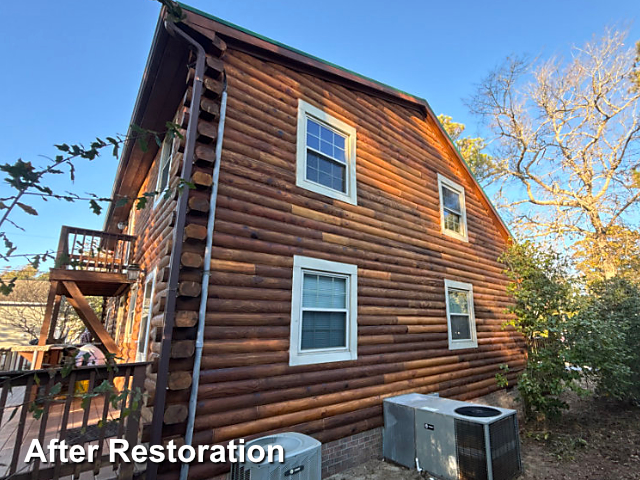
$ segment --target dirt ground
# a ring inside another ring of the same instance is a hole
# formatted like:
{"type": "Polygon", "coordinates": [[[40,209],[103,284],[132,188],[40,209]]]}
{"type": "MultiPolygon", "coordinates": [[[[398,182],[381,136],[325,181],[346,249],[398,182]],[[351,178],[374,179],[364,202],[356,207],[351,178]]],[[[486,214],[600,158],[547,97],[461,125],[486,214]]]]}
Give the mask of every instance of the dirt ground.
{"type": "MultiPolygon", "coordinates": [[[[522,458],[525,471],[520,480],[640,480],[640,409],[605,400],[581,399],[571,394],[566,398],[571,408],[561,421],[551,424],[545,424],[532,422],[521,426],[522,458]]],[[[371,461],[366,464],[333,476],[329,480],[423,480],[431,477],[382,461],[371,461]]]]}

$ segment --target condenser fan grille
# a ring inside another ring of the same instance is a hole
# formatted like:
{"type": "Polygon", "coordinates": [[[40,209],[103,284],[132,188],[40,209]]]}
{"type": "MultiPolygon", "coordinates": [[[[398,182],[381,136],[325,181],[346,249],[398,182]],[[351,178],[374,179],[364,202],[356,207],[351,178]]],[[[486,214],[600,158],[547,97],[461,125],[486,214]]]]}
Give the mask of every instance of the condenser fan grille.
{"type": "Polygon", "coordinates": [[[464,421],[456,418],[455,423],[456,449],[458,465],[459,480],[488,480],[486,452],[484,433],[484,429],[481,424],[464,421]]]}
{"type": "Polygon", "coordinates": [[[520,448],[518,434],[517,420],[514,414],[499,420],[489,426],[489,433],[491,446],[492,466],[493,476],[494,480],[509,480],[515,477],[521,471],[520,448]]]}
{"type": "Polygon", "coordinates": [[[230,480],[251,480],[251,471],[247,469],[242,465],[238,463],[231,463],[231,473],[230,480]]]}

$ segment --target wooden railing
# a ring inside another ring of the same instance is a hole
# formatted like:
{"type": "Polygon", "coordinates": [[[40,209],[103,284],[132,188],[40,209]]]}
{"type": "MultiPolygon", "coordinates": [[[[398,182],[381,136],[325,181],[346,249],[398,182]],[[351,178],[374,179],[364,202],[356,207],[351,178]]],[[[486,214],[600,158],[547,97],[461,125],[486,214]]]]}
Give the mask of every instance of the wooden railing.
{"type": "Polygon", "coordinates": [[[0,372],[9,372],[25,370],[28,370],[32,367],[29,361],[17,351],[11,348],[0,348],[0,372]]]}
{"type": "Polygon", "coordinates": [[[56,268],[61,268],[75,270],[85,270],[103,272],[125,273],[131,256],[135,237],[130,235],[105,232],[66,226],[62,226],[56,261],[56,268]]]}
{"type": "Polygon", "coordinates": [[[51,480],[66,477],[78,478],[81,473],[92,470],[94,475],[103,478],[116,476],[124,480],[134,478],[134,464],[121,462],[109,463],[109,439],[117,438],[126,440],[130,446],[137,445],[146,363],[135,363],[112,366],[94,366],[4,373],[0,375],[0,480],[51,480]],[[88,444],[97,445],[94,462],[62,463],[58,456],[54,462],[41,464],[37,458],[25,463],[25,457],[34,438],[38,440],[47,454],[49,442],[56,439],[69,445],[82,445],[86,452],[88,444]],[[104,388],[112,384],[112,389],[104,388]]]}

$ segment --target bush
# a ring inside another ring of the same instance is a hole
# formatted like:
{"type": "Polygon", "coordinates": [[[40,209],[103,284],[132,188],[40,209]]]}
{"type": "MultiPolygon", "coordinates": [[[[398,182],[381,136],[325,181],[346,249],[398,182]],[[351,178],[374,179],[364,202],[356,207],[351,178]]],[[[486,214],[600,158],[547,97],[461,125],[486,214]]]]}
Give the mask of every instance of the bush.
{"type": "Polygon", "coordinates": [[[514,245],[501,257],[507,268],[506,273],[513,281],[507,288],[513,299],[515,304],[508,310],[516,316],[510,323],[524,336],[528,351],[528,362],[518,381],[518,389],[524,403],[525,416],[529,419],[539,414],[549,417],[557,417],[568,405],[559,397],[568,388],[579,389],[577,381],[580,377],[580,372],[566,367],[570,360],[571,353],[564,341],[564,335],[569,319],[575,317],[578,305],[576,293],[568,274],[568,267],[559,255],[540,250],[530,242],[514,245]]]}
{"type": "Polygon", "coordinates": [[[528,363],[518,379],[518,389],[523,401],[527,420],[540,414],[546,417],[558,417],[567,406],[560,396],[568,389],[584,393],[580,385],[582,380],[594,381],[597,394],[640,404],[640,288],[624,278],[614,278],[583,285],[570,275],[568,267],[561,256],[539,249],[530,242],[511,246],[503,256],[507,274],[512,281],[508,288],[515,304],[508,310],[516,316],[510,323],[524,335],[528,351],[528,363]]]}
{"type": "Polygon", "coordinates": [[[623,278],[615,277],[611,279],[596,282],[590,285],[580,310],[579,320],[571,331],[570,338],[576,362],[586,365],[585,374],[595,382],[597,394],[635,403],[640,403],[640,288],[623,278]]]}

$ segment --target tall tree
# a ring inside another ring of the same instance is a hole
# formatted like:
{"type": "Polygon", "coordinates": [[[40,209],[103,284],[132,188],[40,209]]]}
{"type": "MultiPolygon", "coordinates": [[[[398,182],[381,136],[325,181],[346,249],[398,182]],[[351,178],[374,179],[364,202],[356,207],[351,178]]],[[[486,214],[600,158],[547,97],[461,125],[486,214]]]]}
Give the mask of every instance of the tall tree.
{"type": "Polygon", "coordinates": [[[625,33],[609,29],[602,38],[588,42],[580,48],[574,48],[570,59],[553,58],[547,61],[528,61],[522,58],[510,58],[487,76],[470,102],[471,110],[485,118],[497,141],[492,142],[496,176],[502,181],[503,192],[507,192],[516,231],[527,237],[541,237],[562,242],[573,250],[578,259],[599,276],[612,277],[621,268],[619,250],[638,251],[638,236],[640,190],[636,186],[633,172],[638,166],[640,131],[640,89],[634,88],[637,77],[634,49],[625,45],[625,33]],[[618,248],[610,248],[613,239],[624,244],[618,248]]]}
{"type": "Polygon", "coordinates": [[[454,122],[450,116],[440,114],[438,119],[462,156],[478,181],[485,183],[489,180],[494,172],[494,166],[493,159],[485,150],[487,145],[484,139],[480,137],[475,137],[463,136],[466,129],[465,124],[454,122]]]}

